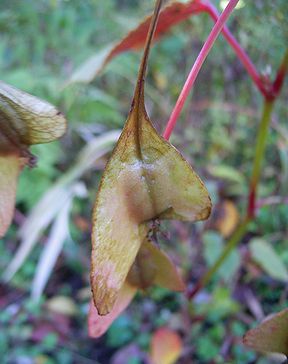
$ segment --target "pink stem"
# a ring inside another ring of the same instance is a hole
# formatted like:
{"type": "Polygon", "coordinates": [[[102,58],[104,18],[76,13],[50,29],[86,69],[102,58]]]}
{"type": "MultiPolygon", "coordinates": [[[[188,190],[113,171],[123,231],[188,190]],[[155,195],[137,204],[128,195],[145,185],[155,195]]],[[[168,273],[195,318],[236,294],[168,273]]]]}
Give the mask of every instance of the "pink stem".
{"type": "MultiPolygon", "coordinates": [[[[270,94],[269,93],[269,87],[265,87],[265,83],[262,80],[257,70],[247,54],[243,49],[235,38],[226,26],[224,26],[222,31],[223,35],[234,50],[236,54],[240,60],[243,64],[247,71],[250,76],[259,90],[265,98],[269,98],[270,94]]],[[[210,15],[215,22],[218,21],[219,14],[216,8],[209,2],[206,3],[202,2],[203,6],[205,7],[205,11],[210,15]]]]}
{"type": "Polygon", "coordinates": [[[284,80],[288,70],[288,49],[287,49],[284,56],[283,60],[279,68],[274,81],[272,85],[272,98],[274,98],[278,96],[279,92],[280,92],[284,82],[284,80]]]}
{"type": "Polygon", "coordinates": [[[196,78],[209,52],[222,29],[227,19],[237,4],[239,0],[230,0],[228,4],[218,19],[202,48],[191,70],[180,94],[171,115],[164,132],[163,137],[168,140],[175,126],[180,113],[184,105],[188,95],[192,88],[196,78]]]}

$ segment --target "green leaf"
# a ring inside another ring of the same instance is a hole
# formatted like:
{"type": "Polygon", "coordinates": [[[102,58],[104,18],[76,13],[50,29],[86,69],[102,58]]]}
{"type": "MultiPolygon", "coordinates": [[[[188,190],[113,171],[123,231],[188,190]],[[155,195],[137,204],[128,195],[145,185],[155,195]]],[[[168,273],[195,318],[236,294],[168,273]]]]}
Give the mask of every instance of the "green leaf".
{"type": "Polygon", "coordinates": [[[213,294],[210,298],[208,302],[199,302],[195,308],[195,312],[201,315],[205,315],[209,321],[218,322],[222,320],[232,314],[234,314],[239,311],[240,308],[238,303],[231,297],[231,293],[229,289],[225,287],[218,286],[213,290],[213,294]]]}
{"type": "Polygon", "coordinates": [[[256,238],[251,241],[249,245],[253,260],[258,263],[265,272],[273,278],[284,282],[288,282],[288,271],[286,267],[280,257],[275,251],[271,245],[267,241],[257,238],[256,238]]]}
{"type": "Polygon", "coordinates": [[[211,175],[217,178],[226,180],[230,182],[238,183],[242,185],[245,184],[245,179],[243,175],[236,169],[230,166],[226,165],[219,165],[215,166],[211,166],[209,167],[209,171],[211,175]]]}
{"type": "MultiPolygon", "coordinates": [[[[203,234],[204,250],[204,257],[209,267],[213,265],[221,254],[223,250],[224,246],[224,242],[222,237],[218,232],[208,231],[203,234]]],[[[235,249],[227,258],[223,263],[218,271],[219,276],[225,281],[227,282],[232,279],[239,268],[241,263],[239,252],[235,249]],[[229,274],[226,273],[229,272],[229,274]]]]}
{"type": "Polygon", "coordinates": [[[68,86],[69,84],[81,82],[79,83],[87,83],[91,82],[94,78],[102,69],[107,62],[108,61],[108,57],[111,51],[114,47],[114,43],[109,45],[100,51],[97,52],[97,54],[93,55],[89,58],[74,71],[70,78],[67,82],[65,86],[68,86]]]}

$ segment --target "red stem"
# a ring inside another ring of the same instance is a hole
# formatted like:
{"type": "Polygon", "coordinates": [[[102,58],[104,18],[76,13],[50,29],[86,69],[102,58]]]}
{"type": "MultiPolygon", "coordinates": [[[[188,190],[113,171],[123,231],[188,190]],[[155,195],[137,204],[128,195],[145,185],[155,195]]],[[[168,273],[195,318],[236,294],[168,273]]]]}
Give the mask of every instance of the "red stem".
{"type": "MultiPolygon", "coordinates": [[[[226,26],[224,26],[222,31],[223,35],[234,50],[239,59],[243,64],[247,71],[250,76],[259,90],[265,98],[270,98],[269,84],[267,88],[266,85],[261,78],[256,68],[247,54],[226,26]]],[[[202,3],[205,10],[211,17],[216,23],[219,17],[219,14],[216,8],[211,3],[207,1],[202,3]]]]}
{"type": "Polygon", "coordinates": [[[279,68],[276,76],[274,81],[272,85],[272,95],[275,99],[277,97],[281,90],[286,74],[288,70],[288,51],[287,49],[283,59],[283,60],[279,68]]]}
{"type": "Polygon", "coordinates": [[[189,93],[202,66],[214,43],[222,29],[229,16],[237,4],[239,0],[230,0],[228,4],[220,16],[217,20],[202,48],[191,70],[180,94],[171,115],[163,135],[164,139],[169,139],[170,136],[175,126],[180,113],[181,112],[189,93]]]}
{"type": "Polygon", "coordinates": [[[256,193],[255,186],[256,185],[252,186],[249,192],[248,200],[247,215],[250,219],[253,219],[255,216],[256,198],[256,193]]]}

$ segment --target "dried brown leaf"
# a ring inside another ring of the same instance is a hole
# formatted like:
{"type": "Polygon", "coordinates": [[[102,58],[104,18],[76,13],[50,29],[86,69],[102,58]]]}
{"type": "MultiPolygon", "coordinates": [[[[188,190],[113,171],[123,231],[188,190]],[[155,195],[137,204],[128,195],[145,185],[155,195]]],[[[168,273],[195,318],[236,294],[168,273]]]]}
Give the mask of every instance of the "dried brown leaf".
{"type": "Polygon", "coordinates": [[[0,142],[5,139],[15,147],[20,148],[24,145],[28,146],[34,144],[50,142],[61,137],[66,132],[66,121],[63,115],[53,106],[49,103],[0,81],[0,131],[1,137],[0,142]]]}
{"type": "Polygon", "coordinates": [[[257,327],[248,331],[244,337],[243,341],[245,345],[252,349],[257,350],[263,352],[269,352],[282,353],[288,357],[288,308],[287,308],[268,318],[257,327]]]}
{"type": "Polygon", "coordinates": [[[30,153],[29,148],[30,144],[44,143],[52,141],[62,136],[66,129],[66,121],[63,115],[52,105],[29,94],[0,81],[0,237],[4,235],[11,221],[14,208],[16,189],[16,185],[18,174],[22,166],[27,163],[32,167],[35,163],[35,157],[30,153]]]}

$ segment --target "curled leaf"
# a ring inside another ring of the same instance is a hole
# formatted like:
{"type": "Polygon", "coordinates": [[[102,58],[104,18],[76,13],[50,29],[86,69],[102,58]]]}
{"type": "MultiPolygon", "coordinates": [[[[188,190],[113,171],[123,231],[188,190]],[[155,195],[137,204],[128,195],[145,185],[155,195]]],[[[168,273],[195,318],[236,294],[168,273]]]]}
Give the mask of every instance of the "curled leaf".
{"type": "Polygon", "coordinates": [[[0,81],[0,132],[4,138],[15,147],[20,148],[24,145],[28,146],[29,145],[50,142],[61,137],[66,132],[66,121],[63,115],[53,106],[49,103],[0,81]]]}
{"type": "Polygon", "coordinates": [[[95,338],[99,337],[104,334],[113,322],[125,309],[129,304],[133,298],[136,293],[137,288],[132,286],[126,282],[122,287],[112,311],[108,315],[102,316],[99,315],[96,308],[95,308],[93,300],[91,300],[88,317],[88,330],[89,336],[95,338]]]}
{"type": "Polygon", "coordinates": [[[196,221],[208,218],[211,208],[211,201],[205,186],[181,154],[168,142],[159,135],[153,126],[146,112],[144,102],[144,77],[147,64],[148,55],[162,0],[158,0],[155,9],[139,73],[131,110],[121,135],[103,174],[94,208],[93,217],[91,267],[91,281],[94,303],[100,315],[108,314],[112,310],[120,290],[135,259],[141,244],[145,241],[149,228],[147,222],[156,219],[176,219],[186,221],[196,221]]]}
{"type": "Polygon", "coordinates": [[[44,143],[52,141],[62,136],[66,129],[66,122],[64,117],[55,107],[48,103],[0,81],[0,238],[4,235],[11,221],[14,209],[17,178],[22,166],[28,163],[32,167],[35,163],[35,157],[29,152],[29,146],[33,144],[44,143]]]}
{"type": "Polygon", "coordinates": [[[288,309],[286,308],[278,313],[273,315],[267,319],[255,328],[248,331],[245,335],[243,339],[244,344],[249,348],[263,352],[269,352],[282,353],[288,357],[288,309]]]}

